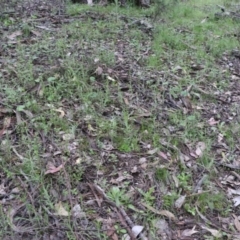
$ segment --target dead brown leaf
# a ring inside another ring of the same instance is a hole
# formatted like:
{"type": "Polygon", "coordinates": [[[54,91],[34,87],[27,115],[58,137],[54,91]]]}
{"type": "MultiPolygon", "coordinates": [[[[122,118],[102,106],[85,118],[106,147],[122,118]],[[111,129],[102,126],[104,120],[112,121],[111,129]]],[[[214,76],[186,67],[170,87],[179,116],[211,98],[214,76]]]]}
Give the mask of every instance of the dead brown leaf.
{"type": "Polygon", "coordinates": [[[59,108],[57,109],[52,109],[55,111],[60,113],[60,114],[59,118],[63,118],[65,116],[65,112],[61,109],[63,108],[59,108]]]}
{"type": "Polygon", "coordinates": [[[5,130],[10,126],[11,122],[11,118],[10,117],[6,117],[5,119],[4,117],[3,126],[2,130],[0,130],[0,137],[5,134],[5,130]]]}
{"type": "Polygon", "coordinates": [[[212,235],[213,236],[220,239],[222,237],[222,233],[219,231],[215,229],[212,229],[202,225],[202,227],[201,225],[202,229],[204,229],[210,232],[212,235]]]}
{"type": "Polygon", "coordinates": [[[181,236],[185,237],[189,237],[198,232],[198,231],[195,230],[196,226],[195,226],[191,229],[186,229],[182,232],[181,236]]]}
{"type": "Polygon", "coordinates": [[[6,37],[9,38],[7,39],[13,40],[17,37],[22,35],[22,31],[19,30],[14,32],[10,35],[6,37]]]}
{"type": "Polygon", "coordinates": [[[68,216],[69,215],[68,211],[64,208],[61,202],[60,202],[56,204],[55,203],[55,208],[56,212],[55,215],[64,216],[68,216]]]}
{"type": "Polygon", "coordinates": [[[208,120],[208,124],[212,126],[218,124],[219,122],[220,121],[216,121],[213,117],[208,120]]]}
{"type": "Polygon", "coordinates": [[[204,151],[206,147],[205,143],[203,142],[198,142],[196,148],[196,152],[195,152],[197,156],[201,157],[202,156],[204,151]]]}
{"type": "Polygon", "coordinates": [[[35,30],[31,30],[32,33],[38,37],[42,36],[41,35],[41,33],[35,30]]]}
{"type": "Polygon", "coordinates": [[[64,164],[62,164],[57,167],[55,167],[55,166],[52,162],[48,162],[46,169],[47,167],[47,171],[45,171],[45,175],[50,174],[50,173],[53,174],[60,171],[64,166],[64,164]]]}
{"type": "Polygon", "coordinates": [[[162,151],[158,151],[157,154],[165,160],[168,160],[168,156],[163,152],[162,151]]]}
{"type": "Polygon", "coordinates": [[[141,202],[141,206],[142,205],[151,211],[159,215],[165,216],[175,221],[178,219],[174,216],[174,214],[169,211],[165,210],[163,210],[159,211],[154,208],[150,206],[145,203],[141,202]]]}
{"type": "Polygon", "coordinates": [[[240,231],[240,223],[237,216],[233,214],[234,220],[234,224],[236,228],[238,231],[239,233],[240,231]]]}
{"type": "Polygon", "coordinates": [[[95,72],[97,75],[102,75],[103,73],[103,69],[101,67],[97,67],[97,70],[96,68],[95,72]]]}
{"type": "Polygon", "coordinates": [[[175,202],[175,207],[179,209],[181,208],[185,201],[186,195],[182,195],[184,196],[180,196],[175,202]]]}

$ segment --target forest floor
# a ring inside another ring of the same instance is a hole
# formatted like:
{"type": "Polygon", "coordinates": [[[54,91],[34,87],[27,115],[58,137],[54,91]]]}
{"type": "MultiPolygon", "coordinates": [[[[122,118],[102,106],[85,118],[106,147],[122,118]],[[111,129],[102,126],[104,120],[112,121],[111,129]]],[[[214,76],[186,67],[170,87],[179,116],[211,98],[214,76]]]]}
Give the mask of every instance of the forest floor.
{"type": "Polygon", "coordinates": [[[104,5],[71,4],[56,0],[43,1],[33,0],[3,1],[0,12],[0,223],[0,238],[4,240],[27,239],[41,240],[90,239],[150,239],[182,240],[195,239],[240,239],[240,58],[240,6],[233,1],[209,0],[169,1],[163,1],[144,9],[126,4],[125,8],[114,4],[104,5]]]}

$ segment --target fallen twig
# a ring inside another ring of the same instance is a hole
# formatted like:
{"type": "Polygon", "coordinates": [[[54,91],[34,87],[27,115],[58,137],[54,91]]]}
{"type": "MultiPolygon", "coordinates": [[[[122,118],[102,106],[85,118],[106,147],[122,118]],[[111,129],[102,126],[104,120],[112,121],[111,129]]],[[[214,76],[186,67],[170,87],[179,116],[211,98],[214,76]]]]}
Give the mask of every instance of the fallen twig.
{"type": "MultiPolygon", "coordinates": [[[[136,239],[136,236],[135,238],[134,234],[130,228],[130,232],[129,229],[130,226],[131,228],[135,225],[134,224],[125,211],[122,207],[117,206],[114,202],[109,199],[105,193],[100,187],[95,184],[91,184],[91,185],[99,194],[103,196],[104,200],[114,208],[118,210],[117,212],[118,216],[120,213],[121,217],[121,218],[119,217],[124,226],[125,226],[125,224],[129,225],[129,227],[127,227],[126,228],[131,239],[136,239]]],[[[137,236],[142,240],[147,240],[147,239],[143,233],[141,233],[137,236]]]]}
{"type": "Polygon", "coordinates": [[[231,171],[232,174],[240,180],[240,175],[234,171],[231,171]]]}
{"type": "Polygon", "coordinates": [[[95,191],[94,187],[90,184],[87,185],[90,187],[90,188],[92,192],[93,193],[98,205],[98,207],[101,207],[101,203],[95,191]]]}

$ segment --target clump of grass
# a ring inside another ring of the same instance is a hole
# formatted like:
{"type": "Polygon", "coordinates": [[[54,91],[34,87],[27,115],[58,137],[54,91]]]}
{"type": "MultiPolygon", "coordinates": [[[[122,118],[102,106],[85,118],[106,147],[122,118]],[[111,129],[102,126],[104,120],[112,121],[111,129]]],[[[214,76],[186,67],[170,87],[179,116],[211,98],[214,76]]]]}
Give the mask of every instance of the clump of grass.
{"type": "Polygon", "coordinates": [[[156,177],[157,180],[160,181],[166,182],[169,176],[169,171],[165,168],[157,168],[155,173],[156,177]]]}

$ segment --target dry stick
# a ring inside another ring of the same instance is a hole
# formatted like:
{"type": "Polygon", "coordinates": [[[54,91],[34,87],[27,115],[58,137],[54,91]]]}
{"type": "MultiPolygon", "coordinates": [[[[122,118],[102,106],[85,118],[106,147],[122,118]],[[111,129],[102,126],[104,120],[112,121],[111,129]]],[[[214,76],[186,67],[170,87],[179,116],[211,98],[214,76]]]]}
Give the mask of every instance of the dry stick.
{"type": "MultiPolygon", "coordinates": [[[[124,209],[119,207],[119,210],[121,214],[124,218],[128,225],[132,228],[134,227],[134,224],[130,218],[127,214],[124,209]]],[[[144,234],[145,233],[140,232],[138,236],[140,237],[140,239],[144,240],[148,240],[147,239],[144,234]]]]}
{"type": "MultiPolygon", "coordinates": [[[[106,202],[116,209],[120,210],[119,209],[119,208],[113,201],[109,200],[109,199],[103,190],[98,186],[94,184],[91,184],[94,189],[100,194],[103,196],[106,202]]],[[[127,227],[127,229],[126,229],[131,238],[131,239],[135,240],[136,239],[131,230],[127,227]]],[[[126,226],[128,224],[124,222],[124,218],[122,217],[121,216],[120,220],[125,223],[122,225],[126,226]]],[[[117,214],[120,215],[122,215],[118,212],[117,210],[117,214]]]]}
{"type": "Polygon", "coordinates": [[[234,171],[231,171],[232,174],[240,180],[240,175],[234,171]]]}
{"type": "MultiPolygon", "coordinates": [[[[115,208],[118,209],[123,218],[127,223],[130,227],[134,226],[134,224],[123,209],[117,206],[113,201],[109,200],[109,199],[105,193],[100,187],[95,184],[92,184],[92,185],[96,190],[96,191],[104,197],[105,201],[115,208]]],[[[144,235],[145,234],[141,233],[138,235],[140,239],[144,240],[148,240],[147,239],[144,235]]],[[[132,231],[130,231],[129,235],[132,236],[132,231]]],[[[133,236],[134,238],[132,239],[137,239],[133,236]]],[[[127,229],[128,231],[128,228],[127,229]]]]}
{"type": "Polygon", "coordinates": [[[120,212],[121,214],[124,218],[128,224],[131,228],[135,225],[134,224],[130,218],[129,218],[124,209],[119,207],[120,212]]]}
{"type": "Polygon", "coordinates": [[[101,202],[100,202],[98,197],[92,185],[90,184],[87,185],[89,186],[91,190],[94,195],[94,196],[96,199],[98,206],[99,207],[101,207],[101,202]]]}
{"type": "Polygon", "coordinates": [[[18,153],[15,147],[13,146],[11,147],[13,151],[22,162],[24,159],[24,157],[18,153]]]}
{"type": "MultiPolygon", "coordinates": [[[[128,216],[123,208],[119,208],[121,214],[125,219],[129,226],[132,228],[134,227],[134,224],[130,218],[129,216],[128,218],[128,216]]],[[[138,236],[141,238],[139,239],[146,240],[147,240],[146,235],[145,237],[144,233],[140,232],[138,236]]]]}
{"type": "Polygon", "coordinates": [[[187,195],[187,197],[191,197],[201,195],[202,194],[211,192],[211,190],[205,190],[207,191],[198,192],[200,193],[195,193],[187,195]]]}
{"type": "Polygon", "coordinates": [[[118,208],[114,208],[114,209],[116,212],[122,224],[126,229],[129,235],[132,240],[135,240],[136,238],[133,233],[131,229],[129,228],[128,224],[124,220],[124,218],[121,214],[117,209],[118,208]]]}

